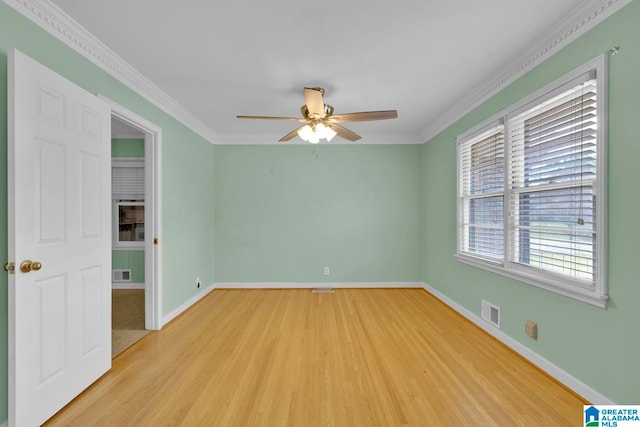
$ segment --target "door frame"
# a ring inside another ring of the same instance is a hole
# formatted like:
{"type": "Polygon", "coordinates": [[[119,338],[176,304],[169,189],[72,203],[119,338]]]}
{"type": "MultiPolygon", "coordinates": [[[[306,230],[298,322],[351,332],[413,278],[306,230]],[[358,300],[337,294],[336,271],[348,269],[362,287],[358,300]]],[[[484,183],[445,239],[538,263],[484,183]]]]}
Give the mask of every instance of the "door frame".
{"type": "Polygon", "coordinates": [[[162,132],[161,128],[106,97],[98,93],[99,98],[103,100],[111,109],[111,116],[144,133],[145,167],[145,300],[145,329],[152,330],[158,330],[162,328],[162,283],[161,206],[161,154],[162,132]]]}

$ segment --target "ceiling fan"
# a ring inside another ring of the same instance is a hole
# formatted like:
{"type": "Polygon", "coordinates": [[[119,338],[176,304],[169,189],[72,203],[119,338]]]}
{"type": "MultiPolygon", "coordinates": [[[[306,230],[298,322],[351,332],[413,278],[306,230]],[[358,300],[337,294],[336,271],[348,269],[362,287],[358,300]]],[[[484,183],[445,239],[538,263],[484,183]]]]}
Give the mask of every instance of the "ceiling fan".
{"type": "Polygon", "coordinates": [[[246,119],[281,120],[305,123],[283,137],[278,141],[283,142],[293,139],[297,135],[307,142],[317,143],[322,139],[329,141],[337,135],[352,142],[358,140],[362,137],[340,125],[343,123],[392,119],[397,118],[397,110],[390,110],[333,114],[334,109],[330,104],[325,104],[323,99],[324,89],[317,87],[310,88],[304,87],[305,105],[301,106],[302,117],[246,116],[238,115],[237,118],[246,119]]]}

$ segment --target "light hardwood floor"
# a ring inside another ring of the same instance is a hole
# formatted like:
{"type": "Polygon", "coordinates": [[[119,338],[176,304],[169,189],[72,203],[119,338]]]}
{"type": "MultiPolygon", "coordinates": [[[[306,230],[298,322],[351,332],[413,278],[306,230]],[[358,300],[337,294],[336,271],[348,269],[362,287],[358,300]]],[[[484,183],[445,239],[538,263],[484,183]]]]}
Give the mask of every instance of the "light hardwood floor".
{"type": "Polygon", "coordinates": [[[151,333],[113,361],[113,369],[47,423],[51,426],[385,426],[411,425],[448,426],[580,426],[584,400],[572,393],[426,292],[418,289],[338,289],[332,294],[313,294],[308,290],[216,290],[160,331],[151,333]]]}

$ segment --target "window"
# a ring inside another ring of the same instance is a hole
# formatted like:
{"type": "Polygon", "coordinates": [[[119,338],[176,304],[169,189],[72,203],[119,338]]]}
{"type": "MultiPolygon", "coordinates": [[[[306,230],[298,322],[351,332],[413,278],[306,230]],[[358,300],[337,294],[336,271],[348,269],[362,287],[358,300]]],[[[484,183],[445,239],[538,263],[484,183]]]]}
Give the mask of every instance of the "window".
{"type": "Polygon", "coordinates": [[[501,113],[482,126],[458,138],[458,260],[511,276],[535,285],[603,307],[607,298],[604,268],[604,231],[605,101],[604,56],[584,66],[501,113]]]}
{"type": "Polygon", "coordinates": [[[144,228],[145,224],[144,217],[144,158],[113,158],[112,163],[112,183],[113,213],[112,217],[113,227],[113,247],[117,249],[144,249],[144,228]]]}
{"type": "Polygon", "coordinates": [[[136,242],[144,242],[144,202],[130,202],[116,201],[117,233],[117,241],[120,246],[139,246],[134,244],[136,242]]]}
{"type": "Polygon", "coordinates": [[[461,172],[459,185],[463,216],[461,222],[462,230],[460,244],[463,252],[497,262],[501,262],[504,256],[504,132],[502,124],[496,124],[489,131],[483,132],[478,136],[471,139],[461,147],[461,172]]]}

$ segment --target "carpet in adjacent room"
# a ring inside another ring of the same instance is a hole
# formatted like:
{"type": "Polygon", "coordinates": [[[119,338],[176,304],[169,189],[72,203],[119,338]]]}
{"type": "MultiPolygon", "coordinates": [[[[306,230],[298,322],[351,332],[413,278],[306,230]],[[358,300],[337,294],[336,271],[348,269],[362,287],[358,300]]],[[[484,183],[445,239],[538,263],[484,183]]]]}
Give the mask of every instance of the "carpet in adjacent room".
{"type": "Polygon", "coordinates": [[[145,318],[144,289],[114,289],[112,292],[112,357],[116,356],[132,345],[151,331],[145,330],[145,318]]]}

